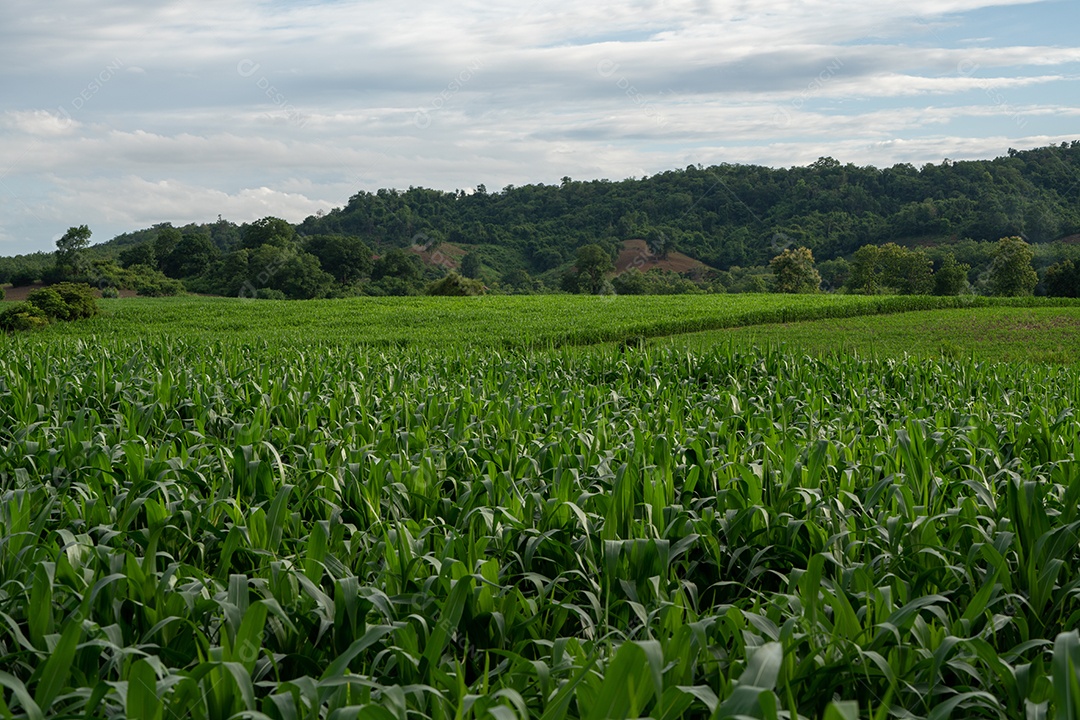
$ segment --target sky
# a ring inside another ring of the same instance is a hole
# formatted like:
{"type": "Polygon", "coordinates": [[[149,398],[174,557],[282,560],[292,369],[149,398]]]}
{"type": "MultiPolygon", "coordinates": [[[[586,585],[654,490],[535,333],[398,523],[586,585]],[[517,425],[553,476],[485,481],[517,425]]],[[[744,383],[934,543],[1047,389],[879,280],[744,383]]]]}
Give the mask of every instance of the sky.
{"type": "Polygon", "coordinates": [[[0,7],[0,256],[51,249],[68,226],[88,224],[96,242],[162,222],[250,221],[270,214],[293,222],[344,204],[358,191],[419,186],[449,190],[603,178],[618,180],[699,164],[752,163],[778,167],[807,164],[822,156],[877,167],[981,158],[1080,138],[1080,4],[1075,0],[1028,1],[986,0],[540,0],[519,3],[257,0],[4,0],[0,7]]]}

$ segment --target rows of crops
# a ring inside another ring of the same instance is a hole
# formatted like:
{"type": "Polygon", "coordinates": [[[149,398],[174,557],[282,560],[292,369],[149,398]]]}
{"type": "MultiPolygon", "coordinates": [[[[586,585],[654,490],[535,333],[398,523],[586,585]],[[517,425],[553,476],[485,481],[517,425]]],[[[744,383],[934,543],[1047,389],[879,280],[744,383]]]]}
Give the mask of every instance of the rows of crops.
{"type": "Polygon", "coordinates": [[[1080,642],[1072,630],[1080,617],[1080,438],[1078,370],[921,361],[816,360],[783,353],[689,352],[666,349],[376,351],[334,342],[297,346],[160,339],[94,341],[16,338],[0,353],[0,714],[5,717],[254,718],[783,717],[1076,717],[1080,642]]]}
{"type": "Polygon", "coordinates": [[[250,341],[266,340],[269,332],[278,343],[348,340],[386,347],[408,345],[435,347],[463,344],[503,347],[578,345],[652,337],[757,324],[890,313],[941,308],[1003,306],[1080,307],[1080,301],[1056,298],[924,297],[809,295],[769,295],[633,296],[566,296],[361,298],[319,301],[260,301],[195,297],[102,301],[103,315],[87,322],[50,328],[49,335],[84,337],[90,334],[120,338],[168,335],[185,338],[193,336],[250,341]]]}

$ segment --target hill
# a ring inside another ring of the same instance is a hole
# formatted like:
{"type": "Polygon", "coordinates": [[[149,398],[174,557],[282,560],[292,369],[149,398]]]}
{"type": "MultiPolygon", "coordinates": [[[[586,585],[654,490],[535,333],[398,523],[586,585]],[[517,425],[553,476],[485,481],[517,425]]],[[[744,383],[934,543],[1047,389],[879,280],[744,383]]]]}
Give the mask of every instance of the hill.
{"type": "MultiPolygon", "coordinates": [[[[848,257],[861,245],[891,243],[926,248],[934,262],[947,250],[972,268],[972,283],[989,262],[990,242],[1016,234],[1037,245],[1034,265],[1041,270],[1064,258],[1080,261],[1080,141],[1009,153],[993,160],[951,161],[915,167],[906,163],[882,169],[823,158],[806,167],[773,168],[751,165],[690,166],[639,179],[577,181],[565,177],[559,185],[533,184],[490,193],[485,187],[450,192],[421,188],[356,193],[344,207],[306,219],[288,231],[303,252],[317,236],[358,238],[378,257],[396,249],[410,249],[421,261],[412,290],[469,260],[469,266],[489,284],[512,277],[516,288],[558,288],[560,275],[573,265],[579,247],[596,243],[608,249],[620,272],[636,264],[644,271],[654,266],[682,273],[706,266],[720,271],[763,266],[785,247],[809,247],[818,262],[848,257]],[[642,253],[643,238],[662,237],[669,250],[663,262],[642,253]]],[[[199,262],[188,262],[190,253],[176,259],[178,268],[160,267],[168,276],[181,278],[196,292],[235,291],[232,265],[261,272],[286,260],[253,255],[226,266],[229,256],[244,245],[246,233],[267,219],[240,226],[220,219],[216,222],[179,228],[199,262]],[[213,269],[214,282],[188,281],[213,269]]],[[[168,224],[124,234],[87,250],[87,258],[107,260],[157,239],[168,224]]],[[[52,255],[41,253],[0,261],[0,281],[39,279],[52,255]]],[[[301,257],[299,273],[318,269],[320,260],[301,257]]],[[[386,287],[378,292],[398,293],[402,286],[386,287]]]]}

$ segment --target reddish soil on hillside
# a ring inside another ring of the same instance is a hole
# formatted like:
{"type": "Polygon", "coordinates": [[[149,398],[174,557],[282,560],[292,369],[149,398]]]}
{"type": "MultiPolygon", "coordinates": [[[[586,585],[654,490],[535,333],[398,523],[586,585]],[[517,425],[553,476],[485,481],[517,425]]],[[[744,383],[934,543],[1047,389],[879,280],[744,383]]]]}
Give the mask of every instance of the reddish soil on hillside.
{"type": "Polygon", "coordinates": [[[1060,239],[1060,242],[1071,244],[1080,244],[1080,234],[1074,234],[1060,239]]]}
{"type": "Polygon", "coordinates": [[[616,263],[616,274],[621,274],[632,268],[636,268],[643,273],[656,268],[681,273],[691,273],[704,272],[710,269],[707,265],[686,255],[676,251],[669,253],[667,259],[661,259],[650,251],[645,240],[641,239],[626,240],[616,263]]]}
{"type": "Polygon", "coordinates": [[[430,249],[422,245],[412,245],[409,249],[416,254],[428,265],[437,265],[449,269],[459,269],[461,258],[468,252],[462,248],[450,243],[444,242],[430,249]]]}

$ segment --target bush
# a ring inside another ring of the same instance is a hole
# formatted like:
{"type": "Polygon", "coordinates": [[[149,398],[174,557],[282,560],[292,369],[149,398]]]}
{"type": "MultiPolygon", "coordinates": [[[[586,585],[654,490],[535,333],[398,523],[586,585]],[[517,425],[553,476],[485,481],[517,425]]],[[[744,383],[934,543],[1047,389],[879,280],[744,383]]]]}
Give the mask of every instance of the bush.
{"type": "Polygon", "coordinates": [[[34,306],[50,319],[61,320],[68,320],[71,311],[65,299],[52,287],[45,287],[30,292],[27,297],[27,302],[34,306]]]}
{"type": "Polygon", "coordinates": [[[54,290],[63,300],[67,307],[67,320],[74,320],[92,317],[98,313],[97,303],[93,293],[93,289],[86,283],[76,283],[66,282],[57,284],[45,289],[54,290]]]}
{"type": "Polygon", "coordinates": [[[114,299],[119,297],[119,292],[117,288],[111,286],[107,286],[101,289],[101,294],[102,298],[109,299],[114,299]]]}
{"type": "Polygon", "coordinates": [[[447,296],[475,296],[483,294],[485,290],[484,286],[480,281],[462,276],[455,272],[450,272],[443,278],[428,285],[426,289],[426,295],[447,296]]]}
{"type": "Polygon", "coordinates": [[[0,331],[13,332],[31,330],[43,327],[49,324],[49,318],[38,308],[27,301],[14,304],[0,312],[0,331]]]}
{"type": "Polygon", "coordinates": [[[145,265],[134,265],[129,268],[126,277],[126,285],[135,291],[139,296],[157,297],[174,296],[185,293],[185,285],[180,281],[169,277],[160,271],[145,265]]]}
{"type": "Polygon", "coordinates": [[[0,301],[4,300],[6,296],[6,292],[2,286],[0,286],[0,301]]]}

